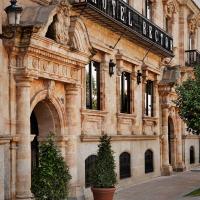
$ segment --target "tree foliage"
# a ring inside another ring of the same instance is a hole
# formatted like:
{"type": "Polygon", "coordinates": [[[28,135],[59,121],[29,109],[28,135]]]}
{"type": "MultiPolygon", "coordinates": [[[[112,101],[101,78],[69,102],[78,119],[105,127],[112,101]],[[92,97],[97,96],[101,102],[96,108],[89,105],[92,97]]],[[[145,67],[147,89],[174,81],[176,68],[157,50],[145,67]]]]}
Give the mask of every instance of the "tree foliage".
{"type": "Polygon", "coordinates": [[[177,100],[175,102],[176,106],[179,108],[179,112],[180,116],[186,124],[188,128],[188,131],[191,132],[195,134],[200,134],[200,66],[196,66],[194,69],[194,79],[190,78],[182,83],[182,85],[178,86],[177,85],[176,92],[178,96],[177,100]]]}
{"type": "Polygon", "coordinates": [[[110,142],[111,138],[109,136],[105,135],[104,135],[100,137],[100,142],[98,146],[98,150],[97,157],[95,161],[95,166],[92,171],[91,176],[91,185],[96,188],[113,188],[116,183],[115,163],[113,154],[114,152],[112,151],[110,142]]]}
{"type": "Polygon", "coordinates": [[[53,134],[50,134],[46,142],[41,144],[39,148],[39,166],[33,170],[32,181],[32,185],[31,190],[34,195],[36,200],[62,200],[68,197],[68,185],[69,181],[71,178],[68,167],[67,167],[63,158],[60,151],[59,151],[54,142],[54,138],[53,134]]]}

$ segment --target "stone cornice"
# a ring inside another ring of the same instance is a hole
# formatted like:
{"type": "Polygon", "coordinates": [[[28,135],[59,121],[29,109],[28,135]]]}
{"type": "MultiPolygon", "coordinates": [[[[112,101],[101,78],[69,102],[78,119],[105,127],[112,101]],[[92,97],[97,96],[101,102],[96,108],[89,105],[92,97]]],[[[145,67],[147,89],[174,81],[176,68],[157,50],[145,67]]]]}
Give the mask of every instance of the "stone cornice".
{"type": "Polygon", "coordinates": [[[200,139],[200,135],[182,135],[182,139],[200,139]]]}
{"type": "Polygon", "coordinates": [[[105,117],[108,112],[99,110],[95,110],[85,109],[81,109],[81,114],[84,115],[92,116],[105,117]]]}
{"type": "Polygon", "coordinates": [[[41,5],[45,5],[43,6],[48,5],[50,5],[48,4],[52,1],[50,0],[32,0],[32,1],[37,3],[41,5]]]}
{"type": "Polygon", "coordinates": [[[0,145],[3,144],[10,143],[10,142],[12,139],[12,137],[8,135],[0,135],[0,145]]]}
{"type": "Polygon", "coordinates": [[[122,60],[137,66],[141,66],[142,64],[142,63],[139,59],[135,58],[131,58],[127,56],[122,54],[123,53],[117,53],[116,56],[116,60],[122,60]]]}
{"type": "MultiPolygon", "coordinates": [[[[158,139],[158,136],[150,135],[152,136],[148,135],[113,135],[115,136],[111,136],[111,141],[117,141],[115,142],[121,141],[119,142],[124,141],[141,141],[154,140],[158,139]]],[[[95,136],[81,135],[80,138],[81,142],[99,142],[99,136],[95,136]]]]}

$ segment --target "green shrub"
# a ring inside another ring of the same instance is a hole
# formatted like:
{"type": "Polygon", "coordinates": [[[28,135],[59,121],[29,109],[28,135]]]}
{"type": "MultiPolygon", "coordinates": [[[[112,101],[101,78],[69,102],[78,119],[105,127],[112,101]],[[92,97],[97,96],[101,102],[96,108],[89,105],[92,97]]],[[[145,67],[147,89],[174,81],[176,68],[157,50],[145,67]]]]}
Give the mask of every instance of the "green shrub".
{"type": "Polygon", "coordinates": [[[31,190],[34,195],[36,200],[62,200],[68,197],[68,187],[69,181],[71,177],[69,173],[69,169],[66,165],[61,153],[56,146],[54,142],[54,135],[50,134],[46,142],[40,145],[39,150],[39,166],[37,167],[33,170],[32,179],[32,185],[31,190]]]}
{"type": "Polygon", "coordinates": [[[95,161],[95,166],[91,173],[90,180],[92,187],[99,188],[111,188],[115,186],[116,182],[115,163],[112,149],[111,148],[110,140],[111,138],[106,135],[104,135],[100,137],[100,143],[98,146],[98,150],[97,157],[95,161]]]}
{"type": "Polygon", "coordinates": [[[194,68],[194,78],[190,78],[185,81],[180,85],[176,87],[177,98],[178,99],[174,101],[176,105],[179,109],[179,114],[182,119],[186,124],[187,126],[187,130],[195,134],[200,134],[200,67],[199,65],[194,68]]]}

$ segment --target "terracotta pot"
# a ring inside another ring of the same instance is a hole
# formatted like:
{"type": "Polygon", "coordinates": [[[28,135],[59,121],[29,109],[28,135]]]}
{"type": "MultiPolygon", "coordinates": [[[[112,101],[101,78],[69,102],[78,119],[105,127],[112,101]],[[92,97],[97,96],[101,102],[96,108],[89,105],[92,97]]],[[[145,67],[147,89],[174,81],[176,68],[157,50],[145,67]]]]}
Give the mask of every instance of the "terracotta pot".
{"type": "Polygon", "coordinates": [[[116,189],[114,188],[91,188],[91,189],[93,193],[94,200],[113,200],[114,193],[116,189]]]}

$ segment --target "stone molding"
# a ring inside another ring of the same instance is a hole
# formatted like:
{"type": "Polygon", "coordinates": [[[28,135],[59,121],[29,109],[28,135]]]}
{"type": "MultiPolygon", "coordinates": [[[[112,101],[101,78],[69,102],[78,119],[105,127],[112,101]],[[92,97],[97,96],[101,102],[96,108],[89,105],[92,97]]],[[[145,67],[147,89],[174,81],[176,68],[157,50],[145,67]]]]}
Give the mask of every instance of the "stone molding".
{"type": "MultiPolygon", "coordinates": [[[[157,140],[158,138],[158,136],[136,135],[113,135],[115,136],[111,136],[111,141],[140,141],[157,140]]],[[[96,136],[81,135],[80,138],[81,142],[99,142],[99,136],[94,135],[96,136]]]]}
{"type": "Polygon", "coordinates": [[[143,135],[158,135],[157,128],[158,122],[158,118],[154,117],[152,117],[144,116],[143,119],[143,135]]]}
{"type": "Polygon", "coordinates": [[[82,134],[85,135],[93,135],[97,133],[100,135],[103,133],[104,133],[105,127],[105,120],[107,113],[106,111],[97,110],[81,109],[81,116],[82,134]],[[91,124],[93,128],[92,130],[88,128],[91,124]]]}
{"type": "Polygon", "coordinates": [[[11,142],[10,141],[12,140],[12,137],[8,135],[0,135],[0,145],[2,144],[6,144],[11,142]]]}
{"type": "Polygon", "coordinates": [[[200,139],[200,136],[199,135],[195,135],[189,134],[191,135],[182,135],[182,139],[200,139]]]}
{"type": "Polygon", "coordinates": [[[133,135],[136,134],[137,131],[135,126],[136,120],[136,115],[134,114],[121,113],[117,113],[117,134],[119,135],[123,135],[122,133],[133,135]]]}

